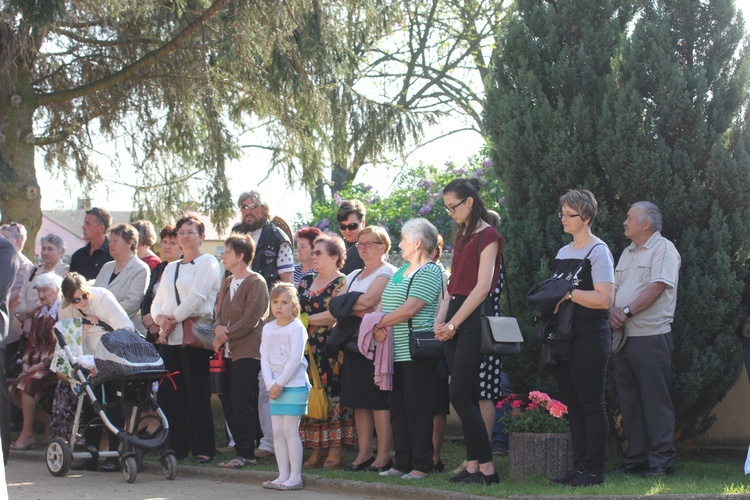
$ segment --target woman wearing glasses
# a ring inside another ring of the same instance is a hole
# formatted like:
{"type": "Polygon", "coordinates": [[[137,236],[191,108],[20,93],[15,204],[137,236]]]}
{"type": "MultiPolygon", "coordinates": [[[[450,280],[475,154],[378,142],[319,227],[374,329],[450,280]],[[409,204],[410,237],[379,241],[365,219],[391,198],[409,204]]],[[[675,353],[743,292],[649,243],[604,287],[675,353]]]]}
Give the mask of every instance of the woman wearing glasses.
{"type": "Polygon", "coordinates": [[[203,328],[212,328],[214,308],[221,281],[220,269],[217,259],[212,255],[202,253],[201,248],[205,233],[205,226],[195,214],[186,214],[175,225],[178,243],[183,253],[183,259],[169,263],[163,272],[161,282],[151,306],[151,315],[155,323],[160,326],[158,342],[166,368],[174,376],[160,385],[159,394],[160,404],[170,423],[170,445],[178,458],[185,458],[190,450],[196,463],[210,463],[215,455],[215,439],[208,381],[209,371],[209,360],[213,351],[183,344],[183,321],[193,319],[203,328]]]}
{"type": "MultiPolygon", "coordinates": [[[[58,319],[83,318],[90,324],[85,325],[82,340],[83,355],[93,355],[101,337],[109,327],[113,330],[125,329],[135,332],[135,326],[112,293],[106,288],[89,286],[84,276],[72,271],[64,277],[61,286],[64,307],[59,311],[58,319]]],[[[104,472],[115,472],[120,467],[116,458],[108,458],[98,467],[98,459],[92,457],[73,464],[72,470],[98,470],[104,472]]],[[[103,426],[88,426],[84,435],[88,445],[98,447],[102,434],[103,426]]],[[[124,419],[121,408],[110,408],[107,412],[113,424],[123,427],[124,419]]],[[[109,445],[110,452],[116,450],[119,444],[119,439],[108,431],[109,445]]],[[[95,414],[89,402],[86,402],[84,422],[90,420],[95,414]]],[[[71,412],[60,408],[65,405],[58,401],[56,411],[53,403],[53,413],[65,416],[71,412]]],[[[64,393],[64,388],[55,395],[75,405],[75,399],[64,393]]],[[[103,389],[110,400],[115,397],[109,385],[105,383],[103,389]]],[[[60,429],[59,423],[52,429],[60,429]]],[[[58,384],[59,388],[68,384],[58,384]]],[[[65,432],[69,432],[69,426],[65,432]]]]}
{"type": "Polygon", "coordinates": [[[592,233],[591,225],[598,212],[598,205],[592,193],[586,190],[570,190],[560,198],[561,210],[559,215],[564,232],[572,236],[574,241],[558,250],[553,266],[553,276],[569,279],[575,288],[563,297],[555,312],[568,300],[574,305],[572,331],[571,356],[568,361],[558,360],[554,373],[562,402],[567,404],[573,448],[573,470],[558,478],[552,479],[553,483],[584,487],[603,483],[609,424],[606,412],[605,399],[606,374],[611,344],[611,332],[608,322],[610,308],[614,300],[614,259],[606,244],[592,233]]]}
{"type": "Polygon", "coordinates": [[[347,252],[345,265],[341,268],[341,272],[347,275],[353,271],[364,267],[364,263],[357,250],[356,245],[359,233],[365,226],[365,208],[362,202],[358,200],[349,200],[342,203],[339,207],[337,214],[337,220],[341,234],[344,238],[347,252]]]}
{"type": "MultiPolygon", "coordinates": [[[[392,436],[386,391],[382,391],[374,382],[375,368],[372,360],[368,359],[358,351],[345,350],[341,379],[341,404],[354,409],[354,414],[357,431],[359,451],[353,463],[345,468],[346,471],[377,471],[388,470],[392,465],[391,456],[392,436]],[[377,456],[373,455],[373,429],[377,434],[377,456]]],[[[397,268],[386,262],[391,245],[389,236],[383,228],[376,226],[368,226],[360,231],[356,246],[365,266],[361,269],[351,272],[346,278],[346,283],[342,290],[362,293],[350,309],[350,314],[361,317],[366,313],[380,309],[382,293],[397,268]]]]}
{"type": "Polygon", "coordinates": [[[341,467],[343,445],[353,445],[355,441],[355,429],[351,410],[340,405],[342,352],[332,357],[327,353],[325,343],[330,334],[334,319],[327,310],[331,298],[343,285],[345,276],[339,272],[346,259],[346,251],[343,240],[337,236],[321,235],[315,239],[312,252],[313,256],[313,265],[318,274],[310,274],[302,278],[297,289],[299,295],[301,312],[303,318],[307,315],[308,322],[309,346],[319,373],[322,385],[326,390],[329,401],[329,414],[327,420],[321,421],[303,418],[300,429],[304,447],[313,449],[312,454],[302,466],[307,469],[316,468],[322,465],[327,469],[337,469],[341,467]]]}
{"type": "Polygon", "coordinates": [[[305,227],[300,229],[296,232],[297,242],[297,252],[298,264],[294,265],[293,277],[294,287],[298,285],[302,277],[308,274],[315,272],[312,262],[312,252],[314,239],[323,233],[321,230],[315,227],[305,227]]]}
{"type": "Polygon", "coordinates": [[[480,366],[483,360],[480,350],[480,306],[498,285],[501,254],[504,241],[496,229],[487,223],[487,211],[479,193],[481,186],[477,179],[454,179],[443,190],[443,199],[450,216],[456,223],[454,254],[451,269],[451,279],[448,286],[449,302],[443,302],[436,318],[435,336],[445,343],[445,353],[451,375],[449,391],[451,401],[462,422],[466,451],[467,468],[448,480],[453,482],[490,484],[500,482],[492,461],[491,446],[479,406],[479,384],[480,366]]]}

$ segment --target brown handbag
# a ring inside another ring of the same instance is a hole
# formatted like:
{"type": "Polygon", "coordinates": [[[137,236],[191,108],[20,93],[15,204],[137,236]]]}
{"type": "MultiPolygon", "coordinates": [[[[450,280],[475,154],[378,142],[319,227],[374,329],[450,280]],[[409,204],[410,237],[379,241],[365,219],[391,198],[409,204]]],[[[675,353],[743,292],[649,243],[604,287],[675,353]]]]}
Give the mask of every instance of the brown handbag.
{"type": "MultiPolygon", "coordinates": [[[[182,321],[183,333],[182,345],[202,349],[213,351],[213,341],[215,338],[213,331],[213,323],[209,326],[201,326],[199,322],[201,317],[193,317],[182,321]]],[[[179,273],[180,266],[183,262],[178,260],[174,281],[174,287],[178,307],[181,303],[180,296],[176,284],[179,273]]]]}

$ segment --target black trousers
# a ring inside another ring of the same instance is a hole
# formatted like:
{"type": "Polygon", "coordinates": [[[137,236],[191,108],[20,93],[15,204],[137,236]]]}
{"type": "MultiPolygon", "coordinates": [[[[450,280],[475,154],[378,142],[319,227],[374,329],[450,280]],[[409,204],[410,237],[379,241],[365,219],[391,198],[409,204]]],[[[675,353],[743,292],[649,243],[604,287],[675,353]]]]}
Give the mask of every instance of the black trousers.
{"type": "Polygon", "coordinates": [[[260,360],[249,358],[232,360],[230,371],[230,398],[231,413],[226,417],[235,442],[235,450],[237,455],[251,460],[255,458],[254,452],[257,435],[258,421],[258,407],[260,360]]]}
{"type": "MultiPolygon", "coordinates": [[[[461,420],[466,450],[466,459],[470,461],[477,460],[481,463],[492,462],[491,446],[479,406],[479,371],[482,358],[480,351],[481,340],[480,335],[481,329],[479,307],[459,327],[453,339],[445,342],[445,354],[451,376],[449,391],[450,400],[461,420]]],[[[463,303],[466,297],[460,296],[454,296],[450,302],[447,318],[451,318],[463,303]]]]}
{"type": "Polygon", "coordinates": [[[599,326],[582,330],[576,329],[570,361],[559,362],[554,372],[560,394],[561,401],[568,406],[568,417],[572,440],[574,465],[577,470],[583,470],[595,475],[604,473],[609,426],[605,402],[606,371],[610,356],[611,340],[610,328],[604,319],[599,326]]]}
{"type": "Polygon", "coordinates": [[[436,372],[439,359],[430,359],[426,360],[416,360],[394,363],[393,389],[388,396],[388,400],[395,453],[394,468],[405,473],[415,470],[427,473],[432,470],[434,449],[432,441],[434,409],[436,394],[436,372]]]}
{"type": "Polygon", "coordinates": [[[0,437],[2,448],[4,462],[7,466],[11,441],[11,406],[8,383],[5,374],[5,348],[0,348],[0,437]]]}

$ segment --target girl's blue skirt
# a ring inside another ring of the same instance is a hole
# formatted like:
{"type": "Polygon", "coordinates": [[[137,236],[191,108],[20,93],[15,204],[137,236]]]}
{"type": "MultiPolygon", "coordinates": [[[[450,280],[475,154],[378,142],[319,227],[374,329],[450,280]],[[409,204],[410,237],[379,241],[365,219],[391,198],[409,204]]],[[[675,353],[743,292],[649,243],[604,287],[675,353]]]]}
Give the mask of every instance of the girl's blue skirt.
{"type": "Polygon", "coordinates": [[[281,395],[276,399],[270,399],[270,415],[304,416],[307,412],[307,406],[309,391],[308,387],[285,387],[281,395]]]}

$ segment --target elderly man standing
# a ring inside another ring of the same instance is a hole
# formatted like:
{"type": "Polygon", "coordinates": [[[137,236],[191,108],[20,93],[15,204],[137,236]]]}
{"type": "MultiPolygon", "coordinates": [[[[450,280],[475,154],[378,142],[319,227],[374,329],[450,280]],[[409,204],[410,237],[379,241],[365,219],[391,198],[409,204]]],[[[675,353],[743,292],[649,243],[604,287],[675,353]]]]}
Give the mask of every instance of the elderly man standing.
{"type": "Polygon", "coordinates": [[[642,473],[644,477],[671,476],[676,452],[674,444],[675,417],[671,394],[671,364],[673,349],[671,326],[674,316],[681,258],[673,243],[661,236],[662,218],[660,210],[652,202],[640,201],[632,205],[624,222],[625,234],[633,242],[623,252],[615,269],[616,298],[610,317],[610,324],[614,331],[622,330],[627,339],[625,345],[614,357],[615,380],[625,437],[628,443],[623,470],[627,474],[642,473]]]}
{"type": "MultiPolygon", "coordinates": [[[[238,203],[242,217],[242,222],[234,226],[232,231],[250,235],[256,245],[255,255],[251,264],[252,271],[261,274],[265,280],[269,291],[278,280],[293,283],[294,262],[292,246],[288,236],[277,226],[271,220],[269,204],[264,201],[260,192],[253,190],[241,193],[238,203]]],[[[259,424],[263,435],[255,453],[255,458],[267,458],[274,454],[274,446],[268,392],[263,381],[261,372],[258,377],[259,386],[257,407],[259,424]]],[[[225,403],[225,416],[229,404],[225,403]]]]}
{"type": "Polygon", "coordinates": [[[263,276],[270,290],[276,281],[285,281],[293,284],[293,273],[294,263],[292,247],[288,236],[270,220],[270,207],[263,199],[261,194],[256,191],[249,191],[241,194],[238,203],[242,217],[242,222],[234,226],[232,231],[250,235],[256,244],[256,253],[251,265],[252,270],[263,276]]]}
{"type": "Polygon", "coordinates": [[[110,214],[107,210],[95,207],[86,211],[84,222],[82,227],[84,240],[89,243],[72,254],[70,264],[70,272],[75,272],[82,275],[88,280],[95,280],[103,265],[113,259],[109,252],[109,242],[106,233],[111,224],[112,219],[110,214]]]}

